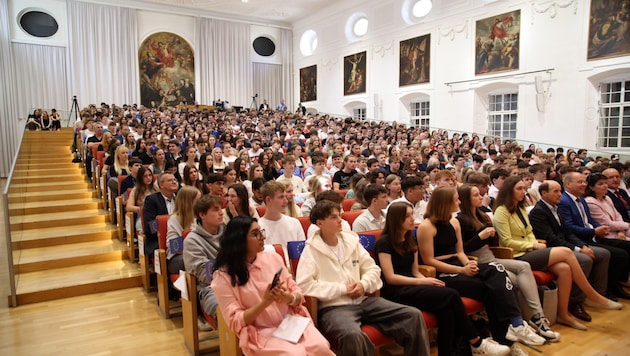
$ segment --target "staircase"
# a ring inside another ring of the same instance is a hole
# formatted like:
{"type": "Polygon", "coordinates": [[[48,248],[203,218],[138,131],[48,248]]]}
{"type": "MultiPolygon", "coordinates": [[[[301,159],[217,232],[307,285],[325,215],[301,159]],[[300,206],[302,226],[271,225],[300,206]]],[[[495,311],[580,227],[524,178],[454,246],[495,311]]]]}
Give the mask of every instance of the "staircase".
{"type": "Polygon", "coordinates": [[[73,156],[69,150],[73,137],[73,129],[65,128],[58,132],[36,131],[27,131],[24,136],[10,188],[8,200],[18,305],[127,288],[141,285],[140,270],[137,265],[127,260],[126,244],[119,241],[116,229],[109,221],[108,215],[102,208],[102,204],[85,178],[85,172],[80,163],[71,163],[73,156]]]}

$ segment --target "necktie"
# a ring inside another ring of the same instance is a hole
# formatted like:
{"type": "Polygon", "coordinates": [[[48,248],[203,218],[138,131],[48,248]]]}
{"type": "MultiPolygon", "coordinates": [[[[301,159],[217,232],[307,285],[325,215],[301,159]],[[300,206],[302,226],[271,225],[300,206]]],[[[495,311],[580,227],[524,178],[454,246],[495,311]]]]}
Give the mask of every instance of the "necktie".
{"type": "Polygon", "coordinates": [[[622,203],[623,203],[624,207],[628,208],[628,203],[623,197],[620,193],[618,189],[616,192],[615,190],[615,196],[616,194],[617,198],[619,198],[622,203]]]}
{"type": "Polygon", "coordinates": [[[576,202],[582,218],[584,226],[587,227],[588,222],[588,218],[586,214],[585,210],[579,198],[576,198],[576,202]]]}

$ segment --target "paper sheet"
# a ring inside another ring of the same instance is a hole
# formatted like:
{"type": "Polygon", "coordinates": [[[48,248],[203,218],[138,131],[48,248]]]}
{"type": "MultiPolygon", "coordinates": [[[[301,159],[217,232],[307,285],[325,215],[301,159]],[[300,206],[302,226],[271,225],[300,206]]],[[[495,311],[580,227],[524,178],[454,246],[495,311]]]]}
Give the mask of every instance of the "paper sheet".
{"type": "Polygon", "coordinates": [[[180,272],[178,279],[173,283],[174,287],[181,291],[181,298],[183,298],[187,300],[190,300],[188,294],[188,290],[185,276],[185,272],[180,270],[179,272],[180,272]]]}
{"type": "Polygon", "coordinates": [[[311,319],[297,315],[293,315],[287,314],[277,329],[273,332],[272,336],[281,339],[288,341],[292,343],[297,343],[304,331],[308,325],[311,319]]]}

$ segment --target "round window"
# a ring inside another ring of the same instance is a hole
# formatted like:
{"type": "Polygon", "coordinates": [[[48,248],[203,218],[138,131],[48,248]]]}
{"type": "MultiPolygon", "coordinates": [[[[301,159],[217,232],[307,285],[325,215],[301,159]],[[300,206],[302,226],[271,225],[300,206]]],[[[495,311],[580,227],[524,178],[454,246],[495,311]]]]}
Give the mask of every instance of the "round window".
{"type": "Polygon", "coordinates": [[[20,17],[19,20],[20,27],[26,32],[34,37],[45,38],[50,37],[57,33],[59,27],[57,22],[54,17],[44,12],[35,10],[31,10],[23,13],[20,17]]]}
{"type": "Polygon", "coordinates": [[[253,42],[253,47],[255,51],[258,55],[266,57],[271,56],[275,53],[276,48],[274,42],[270,39],[266,37],[261,36],[256,38],[253,42]]]}

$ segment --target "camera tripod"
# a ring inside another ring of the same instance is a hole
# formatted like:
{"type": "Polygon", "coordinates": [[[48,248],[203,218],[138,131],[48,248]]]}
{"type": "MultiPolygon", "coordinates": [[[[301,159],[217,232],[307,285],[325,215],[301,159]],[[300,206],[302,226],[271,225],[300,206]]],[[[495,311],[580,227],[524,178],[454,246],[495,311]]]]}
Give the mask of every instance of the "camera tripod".
{"type": "Polygon", "coordinates": [[[252,96],[252,101],[250,105],[250,111],[254,111],[258,110],[257,100],[258,94],[254,94],[256,95],[252,96]]]}

